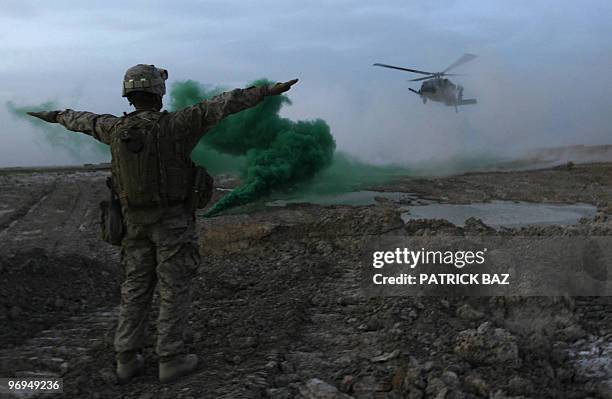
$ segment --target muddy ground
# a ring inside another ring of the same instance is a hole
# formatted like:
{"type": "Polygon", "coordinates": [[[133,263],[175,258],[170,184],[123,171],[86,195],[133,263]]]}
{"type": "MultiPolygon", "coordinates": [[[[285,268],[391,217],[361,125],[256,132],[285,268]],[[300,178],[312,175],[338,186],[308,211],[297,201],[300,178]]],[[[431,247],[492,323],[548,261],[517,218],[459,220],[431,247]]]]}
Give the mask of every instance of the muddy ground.
{"type": "MultiPolygon", "coordinates": [[[[126,386],[118,386],[114,376],[113,331],[115,327],[120,272],[118,250],[98,240],[98,202],[107,196],[104,181],[108,171],[91,168],[48,170],[12,170],[0,172],[0,323],[0,376],[59,375],[65,382],[65,398],[575,398],[612,398],[612,301],[610,297],[538,298],[483,298],[447,297],[365,298],[360,287],[359,251],[374,238],[382,235],[497,234],[474,220],[459,228],[444,221],[417,220],[404,223],[400,217],[402,204],[384,201],[372,206],[320,206],[305,204],[270,208],[200,220],[202,261],[187,333],[190,348],[203,359],[196,373],[168,386],[158,385],[156,359],[153,351],[154,325],[145,352],[147,363],[145,374],[126,386]]],[[[612,235],[612,164],[601,163],[534,171],[475,173],[436,179],[407,178],[375,188],[382,191],[402,191],[438,202],[505,200],[564,203],[585,202],[598,206],[599,215],[573,226],[528,227],[513,232],[522,235],[612,235]]]]}

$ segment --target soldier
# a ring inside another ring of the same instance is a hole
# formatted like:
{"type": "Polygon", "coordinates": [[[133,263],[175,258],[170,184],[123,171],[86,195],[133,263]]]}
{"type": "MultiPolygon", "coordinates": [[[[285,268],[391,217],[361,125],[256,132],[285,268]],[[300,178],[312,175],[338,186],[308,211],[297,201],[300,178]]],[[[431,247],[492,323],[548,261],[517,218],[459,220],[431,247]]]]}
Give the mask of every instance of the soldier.
{"type": "Polygon", "coordinates": [[[297,79],[269,86],[235,89],[176,112],[161,111],[167,71],[151,65],[139,64],[127,70],[123,84],[123,94],[135,108],[134,112],[118,117],[111,115],[69,110],[27,113],[48,122],[61,124],[69,130],[87,134],[111,147],[112,161],[112,187],[120,200],[124,230],[121,240],[121,260],[125,275],[121,288],[121,299],[118,324],[114,344],[116,352],[118,382],[127,383],[144,369],[143,349],[147,318],[154,291],[157,284],[160,300],[156,351],[159,357],[159,381],[165,384],[195,370],[198,360],[196,354],[186,354],[183,337],[190,300],[190,287],[199,266],[199,256],[195,223],[195,211],[192,198],[196,169],[190,159],[191,151],[202,136],[227,116],[256,105],[269,95],[278,95],[290,89],[297,79]]]}

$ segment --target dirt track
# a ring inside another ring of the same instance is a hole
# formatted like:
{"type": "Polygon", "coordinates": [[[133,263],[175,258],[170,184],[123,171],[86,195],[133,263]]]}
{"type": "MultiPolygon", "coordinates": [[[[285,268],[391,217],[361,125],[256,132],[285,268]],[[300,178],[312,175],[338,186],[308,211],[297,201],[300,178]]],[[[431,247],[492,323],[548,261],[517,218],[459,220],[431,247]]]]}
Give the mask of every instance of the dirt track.
{"type": "MultiPolygon", "coordinates": [[[[1,248],[0,316],[7,327],[1,330],[0,376],[27,375],[31,372],[62,375],[66,384],[64,397],[131,398],[271,398],[316,397],[326,388],[309,380],[317,377],[355,398],[505,398],[509,397],[556,398],[612,397],[612,365],[605,349],[612,340],[611,298],[533,298],[529,299],[405,298],[362,298],[357,253],[370,238],[384,234],[483,233],[479,225],[468,225],[464,230],[441,222],[417,221],[404,224],[394,203],[367,207],[297,205],[262,210],[248,215],[223,216],[201,222],[203,265],[197,282],[188,335],[191,348],[204,359],[197,373],[163,388],[157,382],[152,340],[146,348],[147,367],[145,375],[124,388],[114,384],[112,343],[120,273],[117,250],[98,241],[98,202],[106,196],[105,171],[86,170],[0,174],[0,230],[1,248]],[[605,358],[599,370],[578,367],[571,354],[595,348],[592,359],[605,358]],[[519,321],[528,316],[551,322],[538,331],[519,321]],[[474,336],[491,347],[462,351],[474,336]]],[[[552,202],[590,202],[602,210],[597,219],[573,227],[530,228],[521,234],[611,234],[612,164],[598,164],[546,171],[474,174],[440,179],[406,179],[379,189],[412,192],[437,201],[461,202],[500,199],[552,202]]]]}

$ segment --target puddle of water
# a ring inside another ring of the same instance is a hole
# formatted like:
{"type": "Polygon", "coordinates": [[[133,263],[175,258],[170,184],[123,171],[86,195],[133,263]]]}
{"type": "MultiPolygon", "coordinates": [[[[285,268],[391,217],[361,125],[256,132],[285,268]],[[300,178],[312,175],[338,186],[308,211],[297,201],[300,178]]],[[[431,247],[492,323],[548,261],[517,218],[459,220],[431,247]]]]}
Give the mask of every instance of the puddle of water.
{"type": "Polygon", "coordinates": [[[298,198],[286,199],[280,199],[272,201],[266,203],[267,206],[283,206],[294,203],[309,203],[323,206],[336,205],[350,205],[357,206],[372,205],[378,203],[377,198],[381,198],[387,200],[398,203],[416,198],[411,193],[397,192],[384,192],[363,190],[365,191],[359,191],[349,192],[331,195],[315,196],[310,196],[298,198]]]}
{"type": "Polygon", "coordinates": [[[533,225],[548,225],[557,224],[564,225],[577,223],[582,218],[593,218],[597,212],[597,208],[589,204],[548,204],[504,201],[494,201],[489,203],[455,204],[431,204],[420,206],[410,206],[408,212],[402,214],[402,219],[406,221],[416,219],[445,219],[458,226],[464,226],[467,218],[474,217],[480,219],[486,224],[493,227],[515,227],[533,225]]]}
{"type": "Polygon", "coordinates": [[[599,337],[593,341],[583,344],[575,343],[575,347],[568,350],[569,360],[576,369],[577,373],[585,378],[599,380],[602,387],[607,387],[608,393],[612,388],[612,342],[608,342],[610,338],[599,337]]]}
{"type": "Polygon", "coordinates": [[[575,354],[575,361],[578,367],[583,374],[590,378],[608,378],[612,379],[612,343],[599,342],[595,342],[588,348],[575,354]]]}
{"type": "Polygon", "coordinates": [[[506,201],[494,201],[487,203],[457,204],[441,204],[418,198],[415,194],[402,192],[384,192],[364,190],[328,195],[310,196],[278,199],[266,202],[264,206],[275,207],[282,207],[289,204],[302,203],[309,203],[323,206],[338,205],[346,205],[359,206],[372,205],[385,201],[389,201],[398,204],[412,204],[403,208],[409,210],[401,215],[404,222],[415,219],[445,219],[458,226],[464,226],[467,218],[474,217],[480,219],[486,224],[493,227],[516,227],[534,225],[562,225],[575,224],[582,218],[594,218],[597,213],[597,208],[593,205],[581,203],[575,204],[550,204],[506,201]]]}

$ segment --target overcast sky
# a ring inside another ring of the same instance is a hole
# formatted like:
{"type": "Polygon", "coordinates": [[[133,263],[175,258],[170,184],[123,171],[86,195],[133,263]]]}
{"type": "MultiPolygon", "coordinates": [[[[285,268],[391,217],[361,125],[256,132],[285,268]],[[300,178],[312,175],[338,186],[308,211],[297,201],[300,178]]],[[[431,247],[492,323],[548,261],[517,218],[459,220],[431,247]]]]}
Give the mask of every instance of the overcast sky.
{"type": "MultiPolygon", "coordinates": [[[[121,95],[121,79],[126,68],[137,63],[151,63],[168,69],[171,81],[187,79],[235,88],[262,76],[275,80],[301,79],[289,95],[294,104],[282,113],[294,119],[324,118],[330,125],[339,148],[374,163],[407,162],[467,154],[472,151],[500,152],[552,145],[612,143],[612,1],[505,1],[414,1],[321,1],[297,2],[276,0],[244,1],[54,1],[0,0],[0,124],[0,165],[55,164],[77,162],[69,153],[45,144],[40,133],[24,122],[9,116],[3,104],[9,101],[25,106],[53,100],[68,108],[120,114],[130,108],[121,95]],[[464,96],[478,98],[479,104],[457,112],[440,104],[424,104],[406,88],[420,86],[406,81],[414,75],[371,66],[375,61],[432,71],[442,70],[465,52],[477,54],[478,58],[456,70],[468,75],[452,79],[465,86],[464,96]]],[[[89,153],[86,160],[100,160],[89,153]]]]}

